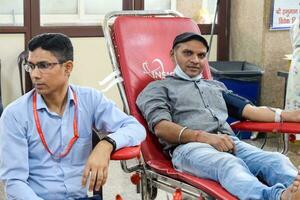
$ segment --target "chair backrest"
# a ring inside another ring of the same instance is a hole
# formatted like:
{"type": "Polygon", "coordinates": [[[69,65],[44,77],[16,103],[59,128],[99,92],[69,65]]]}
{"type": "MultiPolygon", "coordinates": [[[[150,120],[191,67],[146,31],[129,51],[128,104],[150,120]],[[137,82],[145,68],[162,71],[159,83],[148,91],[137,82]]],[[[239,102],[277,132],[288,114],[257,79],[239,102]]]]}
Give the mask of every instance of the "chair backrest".
{"type": "MultiPolygon", "coordinates": [[[[194,21],[189,18],[180,17],[130,16],[118,16],[113,25],[113,40],[118,58],[117,58],[121,73],[124,80],[124,88],[130,112],[130,114],[137,118],[141,123],[147,126],[136,105],[136,99],[138,95],[148,83],[156,79],[161,79],[166,75],[173,74],[174,65],[171,60],[169,55],[175,35],[185,32],[195,32],[200,33],[198,26],[194,21]]],[[[146,162],[155,159],[155,160],[166,159],[162,152],[161,148],[156,137],[148,132],[146,141],[142,145],[142,153],[146,162]]],[[[211,78],[208,62],[207,61],[203,74],[204,78],[211,78]]]]}
{"type": "Polygon", "coordinates": [[[20,82],[21,94],[24,95],[25,93],[25,89],[23,81],[24,80],[23,67],[24,62],[27,60],[28,56],[28,52],[29,51],[26,50],[22,51],[19,55],[17,59],[19,74],[20,82]]]}

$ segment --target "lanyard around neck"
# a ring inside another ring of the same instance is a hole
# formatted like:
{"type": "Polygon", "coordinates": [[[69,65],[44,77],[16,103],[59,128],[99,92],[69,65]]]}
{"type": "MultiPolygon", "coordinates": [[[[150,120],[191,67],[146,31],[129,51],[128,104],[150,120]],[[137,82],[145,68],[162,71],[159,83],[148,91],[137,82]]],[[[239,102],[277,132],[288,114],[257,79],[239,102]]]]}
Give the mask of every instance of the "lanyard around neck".
{"type": "Polygon", "coordinates": [[[78,138],[79,137],[78,132],[77,121],[77,117],[78,103],[76,93],[72,90],[74,98],[74,111],[73,130],[74,137],[71,139],[64,152],[63,152],[58,155],[54,155],[56,154],[52,153],[47,144],[41,127],[39,117],[37,111],[37,96],[36,91],[34,91],[33,98],[33,108],[34,118],[37,130],[44,147],[53,157],[57,158],[61,158],[66,156],[70,151],[75,142],[78,138]]]}

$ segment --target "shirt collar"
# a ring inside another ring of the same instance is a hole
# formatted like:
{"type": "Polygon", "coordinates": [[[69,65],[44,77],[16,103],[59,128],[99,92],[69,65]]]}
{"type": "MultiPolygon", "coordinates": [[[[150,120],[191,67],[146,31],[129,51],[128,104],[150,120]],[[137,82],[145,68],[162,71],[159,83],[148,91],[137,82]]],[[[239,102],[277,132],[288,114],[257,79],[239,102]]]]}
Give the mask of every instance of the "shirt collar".
{"type": "MultiPolygon", "coordinates": [[[[37,93],[37,110],[44,109],[48,110],[47,106],[44,100],[41,95],[37,93]]],[[[74,103],[74,95],[72,91],[71,86],[68,87],[67,96],[67,106],[69,101],[71,103],[72,100],[74,103]]]]}

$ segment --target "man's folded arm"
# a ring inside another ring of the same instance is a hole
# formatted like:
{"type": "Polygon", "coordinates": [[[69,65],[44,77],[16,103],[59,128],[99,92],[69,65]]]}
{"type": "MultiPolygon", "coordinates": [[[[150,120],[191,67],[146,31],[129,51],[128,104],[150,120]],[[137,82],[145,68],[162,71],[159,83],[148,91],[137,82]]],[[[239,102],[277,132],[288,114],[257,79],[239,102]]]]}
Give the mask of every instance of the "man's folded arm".
{"type": "Polygon", "coordinates": [[[109,100],[105,97],[98,93],[93,96],[96,107],[95,108],[95,125],[97,129],[110,134],[107,136],[114,140],[116,144],[116,150],[117,150],[123,147],[139,145],[146,137],[146,133],[144,127],[133,117],[126,114],[116,107],[114,103],[109,100]]]}

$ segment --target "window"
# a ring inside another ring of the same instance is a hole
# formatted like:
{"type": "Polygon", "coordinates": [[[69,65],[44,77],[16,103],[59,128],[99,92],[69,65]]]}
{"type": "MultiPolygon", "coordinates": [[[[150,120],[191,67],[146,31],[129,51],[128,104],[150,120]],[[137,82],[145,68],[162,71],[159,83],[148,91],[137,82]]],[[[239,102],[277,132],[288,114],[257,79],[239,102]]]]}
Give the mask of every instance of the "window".
{"type": "Polygon", "coordinates": [[[175,1],[173,0],[145,0],[144,5],[144,10],[171,10],[169,9],[173,10],[176,10],[176,0],[175,1]]]}
{"type": "Polygon", "coordinates": [[[1,0],[0,13],[0,26],[23,26],[24,22],[23,5],[23,0],[1,0]]]}
{"type": "Polygon", "coordinates": [[[145,0],[144,3],[144,9],[147,10],[165,10],[167,9],[176,10],[181,13],[185,16],[193,19],[199,24],[210,24],[213,22],[217,1],[218,0],[145,0]]]}
{"type": "Polygon", "coordinates": [[[122,10],[123,0],[104,1],[106,0],[50,0],[52,1],[46,0],[40,0],[40,11],[41,15],[40,26],[71,26],[82,25],[86,26],[93,25],[101,25],[103,21],[104,15],[108,12],[118,10],[122,10]]]}

